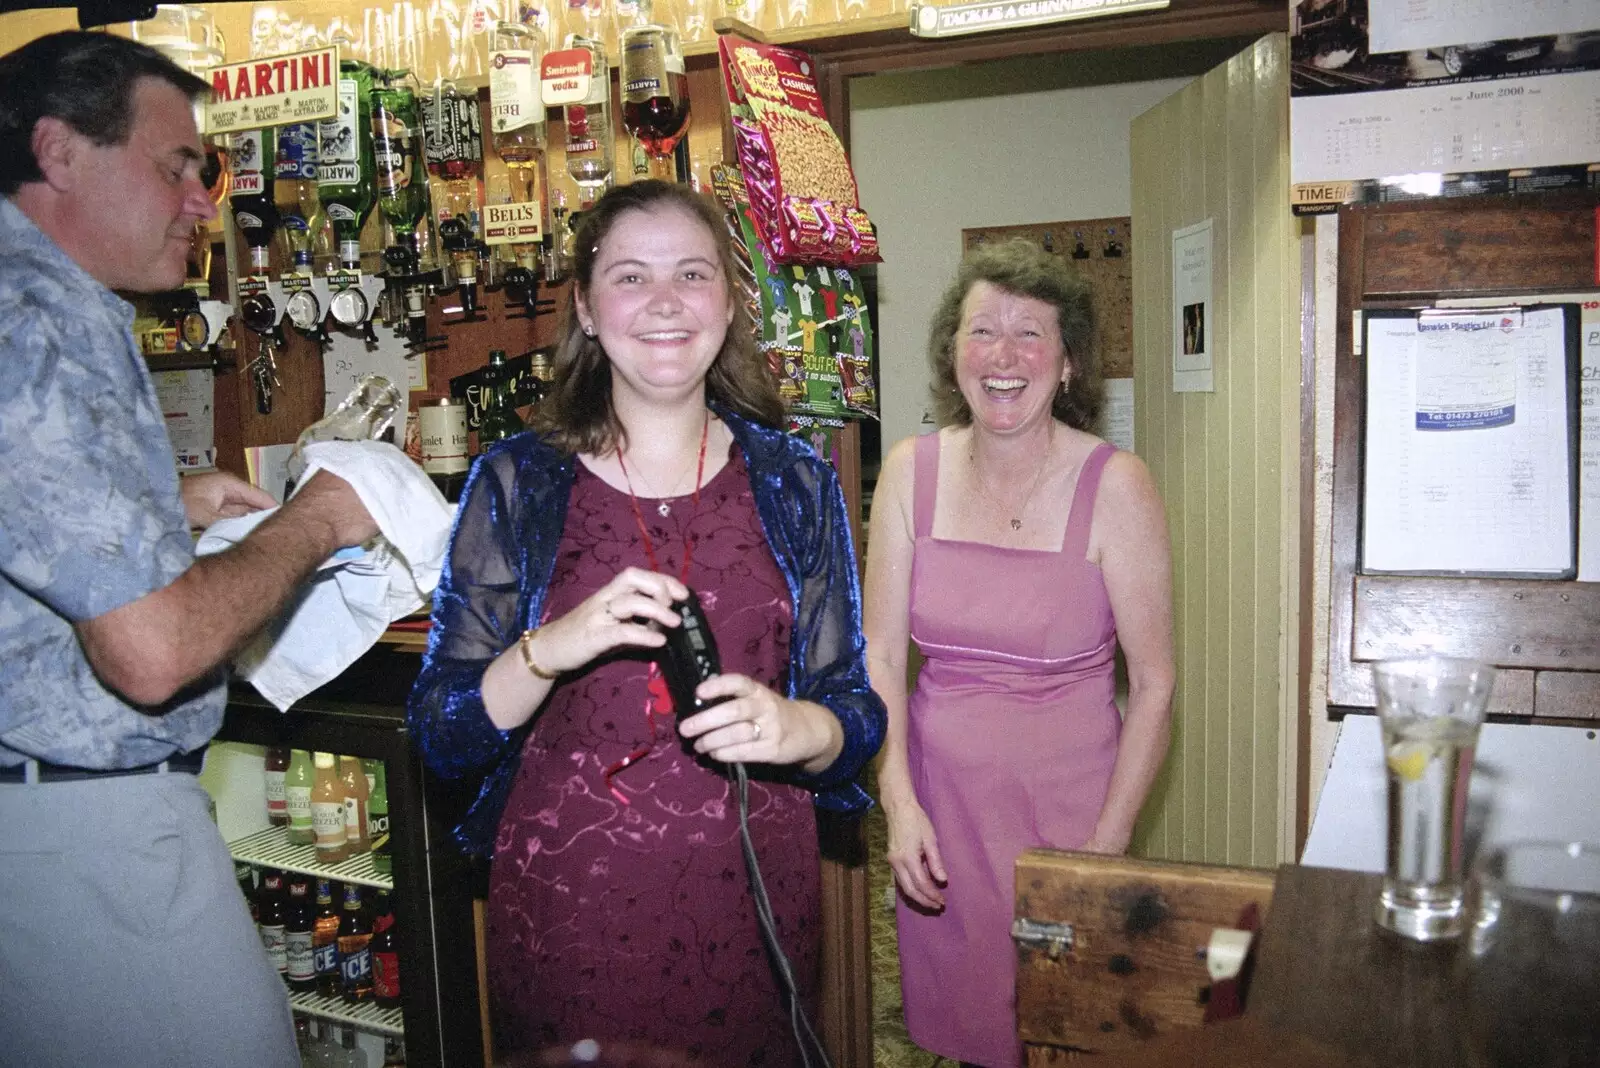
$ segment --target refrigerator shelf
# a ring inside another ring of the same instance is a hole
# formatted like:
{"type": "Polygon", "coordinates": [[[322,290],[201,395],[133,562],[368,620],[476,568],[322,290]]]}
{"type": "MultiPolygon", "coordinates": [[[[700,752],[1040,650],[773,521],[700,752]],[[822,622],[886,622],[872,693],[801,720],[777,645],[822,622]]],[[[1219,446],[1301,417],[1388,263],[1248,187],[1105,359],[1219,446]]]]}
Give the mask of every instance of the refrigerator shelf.
{"type": "Polygon", "coordinates": [[[399,1008],[382,1008],[371,1002],[356,1004],[310,992],[289,992],[292,1009],[302,1014],[339,1022],[370,1032],[396,1037],[403,1037],[403,1010],[399,1008]]]}
{"type": "Polygon", "coordinates": [[[371,853],[363,853],[331,865],[317,860],[315,846],[288,843],[286,828],[274,826],[229,842],[229,849],[235,859],[256,865],[270,867],[393,891],[393,877],[374,870],[371,853]]]}

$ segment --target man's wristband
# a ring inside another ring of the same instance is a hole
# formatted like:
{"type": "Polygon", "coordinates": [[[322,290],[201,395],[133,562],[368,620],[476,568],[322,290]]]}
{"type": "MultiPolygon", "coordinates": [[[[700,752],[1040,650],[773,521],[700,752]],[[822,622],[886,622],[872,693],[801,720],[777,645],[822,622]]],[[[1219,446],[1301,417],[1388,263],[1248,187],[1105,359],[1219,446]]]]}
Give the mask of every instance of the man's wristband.
{"type": "Polygon", "coordinates": [[[547,681],[554,681],[559,677],[559,673],[546,671],[535,662],[531,650],[531,642],[538,628],[530,628],[524,631],[519,641],[520,652],[526,667],[535,677],[547,681]]]}

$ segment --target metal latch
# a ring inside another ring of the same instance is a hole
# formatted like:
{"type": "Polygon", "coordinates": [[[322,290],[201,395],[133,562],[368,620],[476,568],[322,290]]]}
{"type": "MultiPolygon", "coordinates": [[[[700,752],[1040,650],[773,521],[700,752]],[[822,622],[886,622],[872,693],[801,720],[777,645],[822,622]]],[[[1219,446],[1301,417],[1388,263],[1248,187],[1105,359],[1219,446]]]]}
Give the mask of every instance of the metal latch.
{"type": "Polygon", "coordinates": [[[1050,959],[1056,959],[1063,952],[1072,950],[1074,945],[1074,931],[1071,923],[1041,922],[1026,918],[1016,918],[1011,927],[1011,937],[1017,944],[1033,949],[1043,948],[1050,959]]]}

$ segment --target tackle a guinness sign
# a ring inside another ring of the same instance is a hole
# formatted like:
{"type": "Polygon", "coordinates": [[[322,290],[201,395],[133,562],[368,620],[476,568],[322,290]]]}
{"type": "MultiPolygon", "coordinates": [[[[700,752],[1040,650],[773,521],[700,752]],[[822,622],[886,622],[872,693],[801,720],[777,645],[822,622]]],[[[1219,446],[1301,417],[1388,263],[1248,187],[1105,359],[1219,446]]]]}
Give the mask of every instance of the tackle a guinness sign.
{"type": "Polygon", "coordinates": [[[943,5],[915,2],[910,8],[910,30],[913,35],[930,38],[950,37],[985,32],[1033,27],[1068,21],[1167,8],[1171,0],[978,0],[974,2],[943,5]]]}

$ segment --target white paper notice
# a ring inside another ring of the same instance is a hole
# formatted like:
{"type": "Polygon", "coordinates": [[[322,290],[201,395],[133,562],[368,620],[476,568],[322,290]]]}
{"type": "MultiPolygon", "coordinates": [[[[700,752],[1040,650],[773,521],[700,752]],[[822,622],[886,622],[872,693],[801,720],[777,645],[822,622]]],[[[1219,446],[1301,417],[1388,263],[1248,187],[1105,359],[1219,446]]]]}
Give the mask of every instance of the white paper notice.
{"type": "Polygon", "coordinates": [[[1369,52],[1375,53],[1402,52],[1453,44],[1514,40],[1537,36],[1577,33],[1600,28],[1600,19],[1593,0],[1518,0],[1514,4],[1501,0],[1379,0],[1368,7],[1369,52]]]}
{"type": "Polygon", "coordinates": [[[1584,70],[1500,80],[1422,86],[1384,91],[1292,97],[1291,102],[1291,184],[1583,164],[1600,159],[1600,70],[1584,70]]]}
{"type": "Polygon", "coordinates": [[[1600,581],[1600,299],[1585,299],[1582,304],[1580,357],[1581,365],[1581,421],[1579,550],[1578,581],[1600,581]]]}
{"type": "Polygon", "coordinates": [[[1105,403],[1102,413],[1104,438],[1121,450],[1133,452],[1135,437],[1134,382],[1133,378],[1110,378],[1104,380],[1105,390],[1105,403]]]}
{"type": "Polygon", "coordinates": [[[340,331],[333,331],[331,343],[324,352],[325,402],[324,414],[331,412],[350,392],[356,381],[364,374],[373,373],[382,375],[398,388],[405,389],[411,380],[414,359],[408,359],[406,341],[387,330],[378,330],[379,344],[370,350],[361,339],[340,331]]]}
{"type": "Polygon", "coordinates": [[[1559,308],[1424,316],[1366,316],[1367,411],[1362,566],[1369,571],[1559,574],[1574,568],[1565,312],[1559,308]],[[1514,382],[1508,386],[1505,368],[1514,368],[1514,382]]]}
{"type": "Polygon", "coordinates": [[[180,471],[199,471],[215,468],[214,420],[214,376],[212,371],[203,369],[160,372],[152,375],[177,466],[180,471]]]}
{"type": "Polygon", "coordinates": [[[1173,232],[1172,241],[1173,308],[1172,312],[1173,362],[1173,392],[1209,392],[1213,390],[1214,332],[1212,310],[1212,220],[1208,220],[1173,232]]]}

